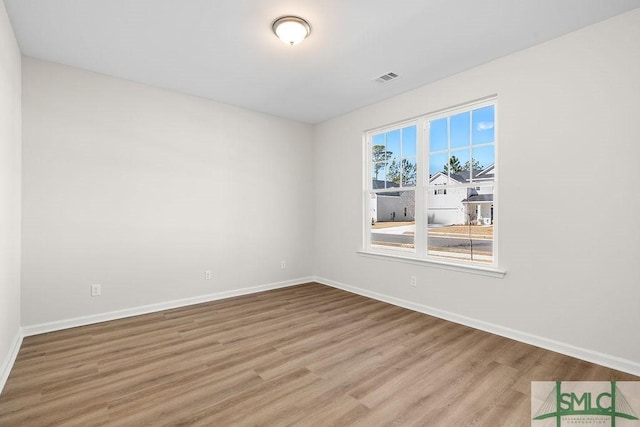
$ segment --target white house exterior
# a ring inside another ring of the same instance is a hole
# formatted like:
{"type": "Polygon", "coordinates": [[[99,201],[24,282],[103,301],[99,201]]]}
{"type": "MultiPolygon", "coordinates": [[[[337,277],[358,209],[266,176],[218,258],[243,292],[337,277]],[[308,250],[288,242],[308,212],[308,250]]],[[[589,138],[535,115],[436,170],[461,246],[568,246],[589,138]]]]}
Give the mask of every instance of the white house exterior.
{"type": "Polygon", "coordinates": [[[471,177],[469,171],[464,171],[448,176],[440,171],[430,178],[430,187],[428,195],[428,224],[448,225],[459,224],[467,224],[488,225],[493,223],[493,192],[494,166],[493,164],[471,177]]]}
{"type": "Polygon", "coordinates": [[[403,192],[380,194],[375,195],[372,198],[372,205],[376,205],[376,221],[386,222],[391,221],[415,221],[415,191],[401,191],[403,192]]]}
{"type": "MultiPolygon", "coordinates": [[[[427,219],[429,225],[445,225],[464,224],[489,225],[493,223],[493,194],[494,164],[478,172],[472,178],[469,171],[464,171],[448,176],[440,171],[430,178],[429,182],[427,219]]],[[[393,192],[377,193],[372,193],[370,205],[372,222],[415,221],[415,191],[392,191],[398,185],[392,182],[374,181],[374,189],[388,188],[393,192]]]]}
{"type": "MultiPolygon", "coordinates": [[[[415,191],[397,191],[381,193],[372,193],[370,204],[372,222],[415,221],[415,191]]],[[[399,185],[392,182],[374,181],[374,189],[384,188],[393,189],[399,185]]]]}

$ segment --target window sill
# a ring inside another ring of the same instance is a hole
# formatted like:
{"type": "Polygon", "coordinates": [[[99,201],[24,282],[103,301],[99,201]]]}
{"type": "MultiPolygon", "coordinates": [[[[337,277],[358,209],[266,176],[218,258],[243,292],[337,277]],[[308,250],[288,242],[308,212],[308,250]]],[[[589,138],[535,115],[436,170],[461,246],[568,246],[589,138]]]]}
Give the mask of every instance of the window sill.
{"type": "Polygon", "coordinates": [[[366,250],[360,250],[357,254],[370,258],[385,260],[393,260],[416,265],[426,266],[448,270],[481,275],[498,278],[504,278],[506,271],[491,267],[471,265],[428,259],[385,253],[365,251],[366,250]]]}

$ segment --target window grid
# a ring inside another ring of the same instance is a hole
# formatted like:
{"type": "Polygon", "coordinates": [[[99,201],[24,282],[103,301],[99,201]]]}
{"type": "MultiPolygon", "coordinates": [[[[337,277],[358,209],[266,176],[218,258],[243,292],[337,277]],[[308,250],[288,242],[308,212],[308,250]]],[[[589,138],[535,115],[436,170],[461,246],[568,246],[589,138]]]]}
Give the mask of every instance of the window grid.
{"type": "Polygon", "coordinates": [[[473,103],[437,114],[427,115],[411,121],[366,133],[367,149],[366,162],[367,180],[365,205],[369,213],[365,223],[364,244],[365,250],[396,255],[399,251],[421,259],[483,266],[497,266],[496,234],[494,230],[497,216],[495,195],[497,191],[496,172],[496,142],[497,138],[496,99],[473,103]],[[406,182],[402,173],[399,182],[389,187],[385,170],[385,182],[381,189],[372,184],[372,169],[376,163],[372,157],[373,139],[384,135],[385,149],[389,147],[387,141],[391,132],[399,132],[399,149],[384,160],[389,164],[394,159],[401,166],[404,159],[415,159],[416,170],[414,182],[406,182]],[[464,212],[464,221],[450,224],[441,224],[433,220],[438,213],[448,207],[437,206],[434,198],[448,198],[452,200],[458,196],[459,209],[464,212]],[[432,170],[432,155],[446,156],[448,165],[455,153],[460,153],[465,174],[459,175],[451,168],[447,169],[445,182],[432,182],[433,175],[445,170],[432,170]],[[406,206],[397,205],[402,215],[373,217],[378,211],[372,209],[374,202],[395,197],[404,196],[406,204],[409,193],[414,211],[406,206]],[[431,152],[431,124],[440,119],[446,119],[446,146],[431,152]],[[452,116],[461,115],[465,120],[456,119],[466,127],[462,145],[459,140],[452,145],[452,116]],[[409,127],[416,129],[415,149],[408,154],[405,150],[405,136],[403,130],[409,127]],[[409,217],[414,220],[408,225],[401,224],[397,228],[404,231],[394,235],[386,232],[379,222],[385,227],[393,228],[395,222],[409,217]],[[458,239],[467,239],[471,248],[458,249],[458,239]],[[463,230],[466,235],[459,238],[453,231],[463,230]],[[389,235],[399,241],[392,246],[389,235]],[[491,119],[481,122],[484,114],[491,119]],[[464,182],[457,181],[461,176],[465,177],[464,182]],[[390,239],[380,242],[380,236],[390,239]]]}

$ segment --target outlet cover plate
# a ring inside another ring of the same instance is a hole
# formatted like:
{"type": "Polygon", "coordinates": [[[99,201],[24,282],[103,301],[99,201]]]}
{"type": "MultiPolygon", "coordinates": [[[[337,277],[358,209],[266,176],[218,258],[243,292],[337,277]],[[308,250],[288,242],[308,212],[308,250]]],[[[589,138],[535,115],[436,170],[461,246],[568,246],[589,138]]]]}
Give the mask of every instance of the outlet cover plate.
{"type": "Polygon", "coordinates": [[[99,284],[92,284],[91,287],[91,296],[93,297],[97,296],[101,296],[101,285],[99,284]]]}

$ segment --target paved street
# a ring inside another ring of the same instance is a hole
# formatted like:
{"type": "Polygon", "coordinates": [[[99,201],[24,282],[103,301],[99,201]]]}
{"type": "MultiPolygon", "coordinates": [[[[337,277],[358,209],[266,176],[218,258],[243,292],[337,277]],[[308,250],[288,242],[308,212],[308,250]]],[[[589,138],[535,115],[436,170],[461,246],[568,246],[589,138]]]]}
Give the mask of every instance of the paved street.
{"type": "MultiPolygon", "coordinates": [[[[438,250],[455,249],[459,251],[470,251],[471,247],[470,242],[468,237],[455,237],[429,236],[429,250],[438,250]]],[[[414,236],[406,234],[371,233],[371,241],[380,244],[390,243],[395,245],[402,244],[414,244],[414,236]]],[[[492,240],[484,239],[473,239],[473,246],[474,250],[492,253],[493,244],[492,240]]]]}
{"type": "MultiPolygon", "coordinates": [[[[452,249],[470,251],[471,246],[469,238],[450,237],[443,237],[439,236],[437,237],[429,237],[429,250],[446,250],[447,248],[452,249]]],[[[482,239],[473,239],[473,248],[474,250],[492,253],[493,244],[492,240],[482,239]]]]}

